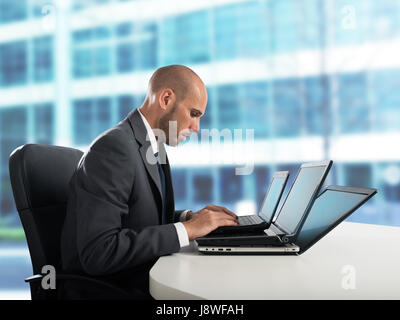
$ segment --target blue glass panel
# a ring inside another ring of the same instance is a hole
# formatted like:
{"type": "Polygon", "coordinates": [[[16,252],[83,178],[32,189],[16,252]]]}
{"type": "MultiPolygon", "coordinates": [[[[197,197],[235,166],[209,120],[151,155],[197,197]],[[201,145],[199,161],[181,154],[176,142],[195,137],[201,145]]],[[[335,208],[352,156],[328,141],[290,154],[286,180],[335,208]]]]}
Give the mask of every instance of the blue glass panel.
{"type": "Polygon", "coordinates": [[[54,136],[54,107],[52,103],[46,103],[42,104],[34,105],[34,139],[35,143],[46,144],[52,144],[54,136]]]}
{"type": "Polygon", "coordinates": [[[118,107],[119,113],[118,111],[119,116],[119,120],[123,120],[128,114],[131,111],[137,107],[139,107],[135,105],[135,99],[133,95],[126,95],[118,97],[118,107]]]}
{"type": "Polygon", "coordinates": [[[374,93],[374,105],[373,120],[376,131],[391,131],[400,130],[400,77],[400,69],[394,69],[392,70],[388,70],[376,71],[372,73],[372,89],[374,93]]]}
{"type": "MultiPolygon", "coordinates": [[[[220,130],[227,128],[232,130],[236,128],[241,128],[240,118],[241,119],[239,100],[238,97],[238,87],[234,85],[225,85],[217,88],[218,113],[219,127],[220,130]]],[[[233,130],[232,135],[233,137],[233,130]]]]}
{"type": "Polygon", "coordinates": [[[93,138],[92,132],[92,128],[94,125],[94,119],[92,111],[92,101],[88,99],[78,100],[73,103],[73,122],[74,144],[77,145],[85,145],[90,144],[93,138]]]}
{"type": "Polygon", "coordinates": [[[92,76],[93,72],[92,67],[92,53],[91,49],[85,49],[87,48],[83,49],[78,49],[74,51],[73,56],[73,74],[75,78],[82,78],[92,76]]]}
{"type": "Polygon", "coordinates": [[[338,81],[339,93],[338,91],[340,126],[340,131],[346,133],[351,133],[366,132],[370,130],[370,125],[369,118],[365,116],[369,113],[367,101],[366,79],[365,74],[361,73],[362,74],[343,74],[338,77],[338,81]]]}
{"type": "Polygon", "coordinates": [[[4,23],[8,23],[10,22],[26,20],[27,18],[27,0],[0,0],[0,24],[4,23]]]}
{"type": "Polygon", "coordinates": [[[330,91],[328,79],[324,77],[317,78],[308,78],[304,79],[304,97],[306,112],[306,128],[308,133],[312,135],[321,135],[325,132],[329,132],[332,130],[329,128],[324,128],[325,125],[329,125],[331,122],[329,107],[330,101],[330,91]],[[324,119],[324,115],[326,111],[326,116],[330,119],[324,119]]]}
{"type": "Polygon", "coordinates": [[[53,80],[53,68],[54,70],[53,61],[53,37],[49,36],[39,38],[35,38],[33,43],[34,47],[34,75],[33,75],[35,82],[45,82],[53,80]]]}
{"type": "Polygon", "coordinates": [[[212,201],[212,194],[213,187],[212,189],[213,183],[212,178],[210,175],[204,174],[194,174],[192,182],[193,184],[193,190],[195,190],[194,195],[194,201],[198,203],[204,204],[211,203],[212,201]]]}
{"type": "Polygon", "coordinates": [[[0,86],[21,85],[27,83],[27,45],[26,41],[17,41],[8,43],[0,44],[0,86]]]}
{"type": "Polygon", "coordinates": [[[268,88],[266,82],[256,82],[254,83],[246,83],[242,85],[242,98],[241,100],[244,112],[245,126],[246,129],[254,129],[254,138],[267,138],[268,134],[268,127],[267,123],[268,119],[268,88]]]}
{"type": "Polygon", "coordinates": [[[236,5],[225,6],[217,7],[214,12],[215,51],[215,55],[217,60],[222,60],[234,58],[237,54],[238,48],[237,42],[237,38],[239,18],[239,7],[236,5]]]}
{"type": "Polygon", "coordinates": [[[228,168],[219,168],[220,176],[220,185],[219,189],[221,194],[221,198],[224,203],[234,203],[239,201],[242,199],[243,191],[243,176],[239,175],[235,175],[235,168],[228,167],[228,168]]]}
{"type": "Polygon", "coordinates": [[[275,131],[278,136],[288,137],[297,135],[300,133],[301,123],[301,115],[299,97],[300,92],[299,81],[295,79],[289,79],[285,80],[278,80],[273,82],[274,113],[274,120],[275,131]]]}
{"type": "Polygon", "coordinates": [[[188,199],[187,198],[187,194],[186,175],[186,169],[177,169],[172,167],[172,172],[171,170],[173,184],[175,201],[178,202],[183,202],[188,199]]]}

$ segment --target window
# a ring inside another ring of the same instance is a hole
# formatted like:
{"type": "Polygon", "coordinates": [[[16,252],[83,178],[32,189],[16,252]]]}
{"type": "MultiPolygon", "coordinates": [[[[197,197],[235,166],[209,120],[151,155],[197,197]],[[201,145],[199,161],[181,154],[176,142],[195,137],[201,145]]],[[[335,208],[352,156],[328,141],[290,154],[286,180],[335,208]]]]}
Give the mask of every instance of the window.
{"type": "Polygon", "coordinates": [[[110,52],[110,48],[106,46],[102,46],[102,47],[93,48],[92,51],[92,65],[93,75],[102,76],[106,75],[110,73],[110,59],[111,61],[110,52]]]}
{"type": "Polygon", "coordinates": [[[34,82],[40,82],[51,81],[53,78],[53,38],[49,36],[45,36],[47,37],[35,38],[33,41],[33,47],[34,52],[33,63],[34,65],[33,71],[34,82]]]}
{"type": "Polygon", "coordinates": [[[136,23],[135,25],[127,23],[117,25],[116,32],[123,40],[123,42],[119,43],[116,48],[117,62],[117,68],[118,72],[130,72],[136,70],[145,70],[155,68],[157,64],[157,27],[155,23],[136,23]]]}
{"type": "Polygon", "coordinates": [[[238,25],[238,35],[237,35],[239,55],[246,58],[267,56],[268,51],[268,45],[267,40],[270,36],[268,15],[266,7],[263,3],[259,1],[253,2],[245,2],[240,4],[238,25]]]}
{"type": "MultiPolygon", "coordinates": [[[[238,87],[234,85],[225,85],[217,88],[218,113],[219,125],[220,130],[227,128],[232,130],[236,128],[241,128],[240,119],[241,119],[239,102],[239,98],[238,87]]],[[[232,134],[233,137],[233,131],[232,134]]]]}
{"type": "Polygon", "coordinates": [[[78,0],[73,0],[72,9],[75,11],[79,11],[83,9],[89,8],[97,5],[101,5],[109,3],[109,2],[113,0],[84,0],[86,1],[78,0]]]}
{"type": "Polygon", "coordinates": [[[297,0],[288,0],[286,1],[274,1],[269,4],[272,22],[272,28],[271,32],[272,38],[272,51],[276,53],[280,53],[294,50],[300,47],[299,42],[299,30],[301,27],[298,22],[299,18],[299,5],[297,0]]]}
{"type": "Polygon", "coordinates": [[[89,144],[92,140],[92,135],[91,133],[94,120],[92,118],[92,101],[88,99],[83,100],[79,100],[74,102],[73,107],[73,122],[74,126],[73,130],[74,138],[74,145],[82,145],[89,144]]]}
{"type": "Polygon", "coordinates": [[[371,16],[373,16],[374,23],[369,23],[368,25],[371,29],[369,33],[371,40],[379,41],[380,40],[393,38],[395,36],[399,34],[400,21],[399,20],[400,9],[400,5],[399,1],[385,0],[378,1],[380,2],[370,1],[369,3],[371,16]]]}
{"type": "Polygon", "coordinates": [[[172,179],[174,191],[174,197],[176,202],[179,203],[185,202],[187,198],[187,194],[186,175],[186,170],[184,169],[175,169],[172,167],[171,169],[172,179]]]}
{"type": "Polygon", "coordinates": [[[264,166],[256,166],[254,170],[255,185],[256,195],[257,210],[259,211],[261,208],[262,202],[269,187],[271,180],[269,173],[268,167],[264,166]]]}
{"type": "Polygon", "coordinates": [[[92,99],[86,99],[78,100],[73,103],[73,120],[74,126],[73,130],[74,136],[74,143],[77,145],[86,145],[91,143],[97,136],[111,127],[111,98],[102,97],[104,98],[92,99]]]}
{"type": "Polygon", "coordinates": [[[0,110],[0,135],[1,157],[1,162],[0,173],[2,182],[0,196],[1,201],[0,206],[2,214],[9,214],[15,212],[15,208],[13,196],[9,178],[9,170],[8,166],[9,162],[9,156],[14,149],[26,143],[27,131],[27,114],[25,106],[15,106],[11,108],[5,108],[0,110]]]}
{"type": "Polygon", "coordinates": [[[213,90],[207,89],[207,98],[208,96],[206,108],[204,115],[201,117],[200,122],[200,128],[203,129],[212,129],[212,124],[211,126],[212,120],[212,115],[213,109],[214,109],[212,105],[213,101],[212,98],[213,100],[212,94],[213,96],[213,90]]]}
{"type": "Polygon", "coordinates": [[[76,78],[82,78],[96,76],[104,76],[111,73],[111,54],[110,45],[108,41],[111,34],[109,28],[104,26],[94,28],[78,30],[72,33],[73,45],[73,76],[76,78]]]}
{"type": "Polygon", "coordinates": [[[133,44],[129,43],[123,43],[118,45],[117,50],[117,68],[118,72],[130,72],[134,70],[134,52],[134,48],[133,44]]]}
{"type": "Polygon", "coordinates": [[[133,32],[133,24],[129,22],[123,22],[125,23],[121,23],[116,26],[116,35],[122,37],[131,35],[133,32]]]}
{"type": "Polygon", "coordinates": [[[349,164],[344,166],[345,182],[347,186],[360,187],[367,187],[365,188],[371,187],[372,173],[371,166],[368,164],[349,164]]]}
{"type": "Polygon", "coordinates": [[[109,98],[99,98],[101,99],[96,99],[94,102],[94,106],[95,110],[93,110],[96,121],[97,122],[95,127],[94,136],[97,136],[111,127],[111,99],[109,98]]]}
{"type": "Polygon", "coordinates": [[[46,144],[52,144],[54,136],[54,108],[53,104],[49,103],[39,104],[34,106],[34,139],[35,143],[46,144]]]}
{"type": "Polygon", "coordinates": [[[83,30],[78,30],[74,32],[73,31],[72,38],[75,43],[76,44],[83,43],[87,42],[92,41],[93,37],[93,29],[81,29],[83,30]]]}
{"type": "Polygon", "coordinates": [[[300,93],[299,86],[299,80],[293,79],[288,79],[286,80],[278,80],[273,82],[274,113],[274,120],[276,134],[279,136],[286,137],[295,136],[299,135],[301,126],[301,116],[299,98],[300,93]]]}
{"type": "Polygon", "coordinates": [[[395,70],[389,70],[377,71],[372,73],[372,87],[374,91],[374,126],[377,131],[389,131],[400,130],[400,91],[397,89],[400,88],[400,69],[395,70]]]}
{"type": "Polygon", "coordinates": [[[309,49],[319,48],[323,47],[323,44],[325,40],[324,29],[320,27],[325,23],[325,16],[324,12],[326,4],[326,2],[317,0],[310,0],[303,2],[299,8],[298,24],[302,27],[298,28],[299,43],[301,47],[309,49]]]}
{"type": "Polygon", "coordinates": [[[228,204],[232,204],[241,200],[243,192],[243,176],[239,175],[235,175],[235,167],[225,167],[220,169],[220,187],[219,189],[221,193],[221,198],[224,203],[228,204]]]}
{"type": "Polygon", "coordinates": [[[267,115],[268,109],[268,90],[266,82],[256,82],[254,83],[249,83],[243,84],[242,89],[242,97],[241,101],[243,108],[244,112],[245,124],[246,129],[254,129],[254,138],[267,138],[268,134],[268,125],[267,123],[268,119],[267,115]]]}
{"type": "Polygon", "coordinates": [[[118,108],[119,120],[123,120],[133,109],[137,107],[136,105],[135,107],[135,99],[133,95],[126,95],[118,97],[118,108]]]}
{"type": "Polygon", "coordinates": [[[44,17],[48,14],[53,14],[54,12],[54,6],[47,0],[34,0],[34,1],[30,3],[32,14],[35,18],[39,18],[44,17]]]}
{"type": "Polygon", "coordinates": [[[0,0],[0,24],[5,23],[24,20],[27,19],[27,0],[0,0]]]}
{"type": "Polygon", "coordinates": [[[364,0],[354,0],[350,1],[346,0],[335,0],[333,8],[333,17],[335,24],[333,24],[335,41],[337,45],[351,45],[364,43],[367,38],[368,33],[365,27],[371,24],[376,24],[376,21],[369,21],[367,7],[364,0]]]}
{"type": "Polygon", "coordinates": [[[8,86],[25,84],[27,81],[27,45],[26,41],[19,41],[10,43],[0,44],[0,86],[8,86]]]}
{"type": "Polygon", "coordinates": [[[92,64],[91,55],[91,49],[78,49],[74,51],[73,66],[73,73],[75,78],[82,78],[91,76],[93,72],[92,73],[91,62],[92,64]]]}
{"type": "Polygon", "coordinates": [[[324,128],[325,125],[329,125],[331,122],[330,114],[328,114],[329,110],[329,83],[327,77],[321,77],[317,78],[308,78],[304,79],[304,100],[306,111],[306,129],[308,134],[313,135],[321,135],[330,132],[330,128],[324,128]],[[328,119],[324,119],[324,115],[330,118],[328,119]]]}
{"type": "Polygon", "coordinates": [[[351,133],[366,132],[370,130],[370,126],[368,114],[369,114],[369,109],[367,103],[366,79],[365,74],[341,74],[338,79],[338,84],[339,90],[338,95],[339,105],[340,131],[343,133],[351,133]]]}
{"type": "Polygon", "coordinates": [[[215,47],[215,56],[217,60],[225,60],[234,58],[238,55],[237,50],[238,52],[237,38],[239,18],[240,7],[236,5],[231,5],[227,6],[216,7],[214,13],[214,19],[215,47]]]}
{"type": "Polygon", "coordinates": [[[196,64],[208,62],[210,58],[209,53],[209,34],[208,11],[199,11],[163,20],[163,33],[160,37],[166,40],[162,42],[162,46],[161,50],[164,54],[162,63],[165,65],[177,63],[182,64],[187,64],[194,63],[196,64]]]}
{"type": "Polygon", "coordinates": [[[210,203],[211,201],[212,203],[213,187],[212,189],[213,184],[212,177],[206,174],[194,174],[193,177],[193,190],[197,190],[194,193],[194,200],[196,203],[200,203],[205,205],[210,203]]]}

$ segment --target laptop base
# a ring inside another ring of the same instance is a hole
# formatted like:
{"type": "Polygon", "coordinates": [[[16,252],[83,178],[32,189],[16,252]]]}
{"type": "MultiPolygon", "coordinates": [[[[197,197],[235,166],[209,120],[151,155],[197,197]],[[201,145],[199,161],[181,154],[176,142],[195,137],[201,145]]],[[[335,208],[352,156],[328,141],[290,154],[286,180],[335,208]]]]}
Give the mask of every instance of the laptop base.
{"type": "Polygon", "coordinates": [[[230,246],[229,247],[209,246],[202,246],[198,245],[198,251],[203,254],[210,255],[297,255],[300,249],[297,245],[293,244],[277,246],[238,246],[234,247],[230,246]]]}
{"type": "Polygon", "coordinates": [[[238,235],[246,234],[250,232],[258,232],[268,228],[269,224],[265,222],[255,225],[248,225],[230,226],[226,226],[220,227],[210,233],[209,232],[209,236],[213,236],[238,235]]]}

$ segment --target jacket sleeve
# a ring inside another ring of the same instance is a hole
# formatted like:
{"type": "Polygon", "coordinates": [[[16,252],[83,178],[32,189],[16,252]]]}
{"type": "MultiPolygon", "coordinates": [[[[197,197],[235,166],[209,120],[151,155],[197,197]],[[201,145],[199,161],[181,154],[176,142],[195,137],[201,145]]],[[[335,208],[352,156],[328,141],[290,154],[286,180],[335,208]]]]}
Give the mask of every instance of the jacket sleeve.
{"type": "Polygon", "coordinates": [[[179,251],[180,247],[176,230],[173,224],[159,225],[148,227],[139,232],[121,227],[121,216],[129,212],[128,202],[135,179],[135,169],[133,152],[134,142],[122,132],[115,131],[102,136],[92,145],[81,161],[77,169],[74,185],[76,197],[77,233],[77,247],[80,261],[84,269],[88,274],[97,275],[104,275],[120,271],[146,263],[161,256],[179,251]]]}
{"type": "Polygon", "coordinates": [[[181,222],[180,220],[181,214],[186,210],[175,210],[174,215],[174,222],[181,222]]]}

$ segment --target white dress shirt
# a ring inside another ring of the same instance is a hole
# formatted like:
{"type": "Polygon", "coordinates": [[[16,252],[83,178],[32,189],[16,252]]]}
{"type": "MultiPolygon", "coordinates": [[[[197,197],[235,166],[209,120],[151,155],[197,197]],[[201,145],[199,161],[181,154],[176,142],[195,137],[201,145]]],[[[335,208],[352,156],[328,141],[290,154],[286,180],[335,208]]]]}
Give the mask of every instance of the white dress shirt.
{"type": "MultiPolygon", "coordinates": [[[[188,246],[189,244],[189,240],[188,235],[186,229],[182,223],[182,222],[186,220],[186,217],[187,213],[191,210],[186,210],[181,213],[180,218],[181,222],[175,223],[174,223],[177,233],[180,245],[180,247],[188,246]]],[[[141,113],[139,109],[138,108],[139,114],[140,114],[145,126],[147,133],[146,139],[150,141],[153,153],[154,154],[158,152],[158,145],[156,139],[156,138],[152,129],[144,115],[141,113]]]]}

